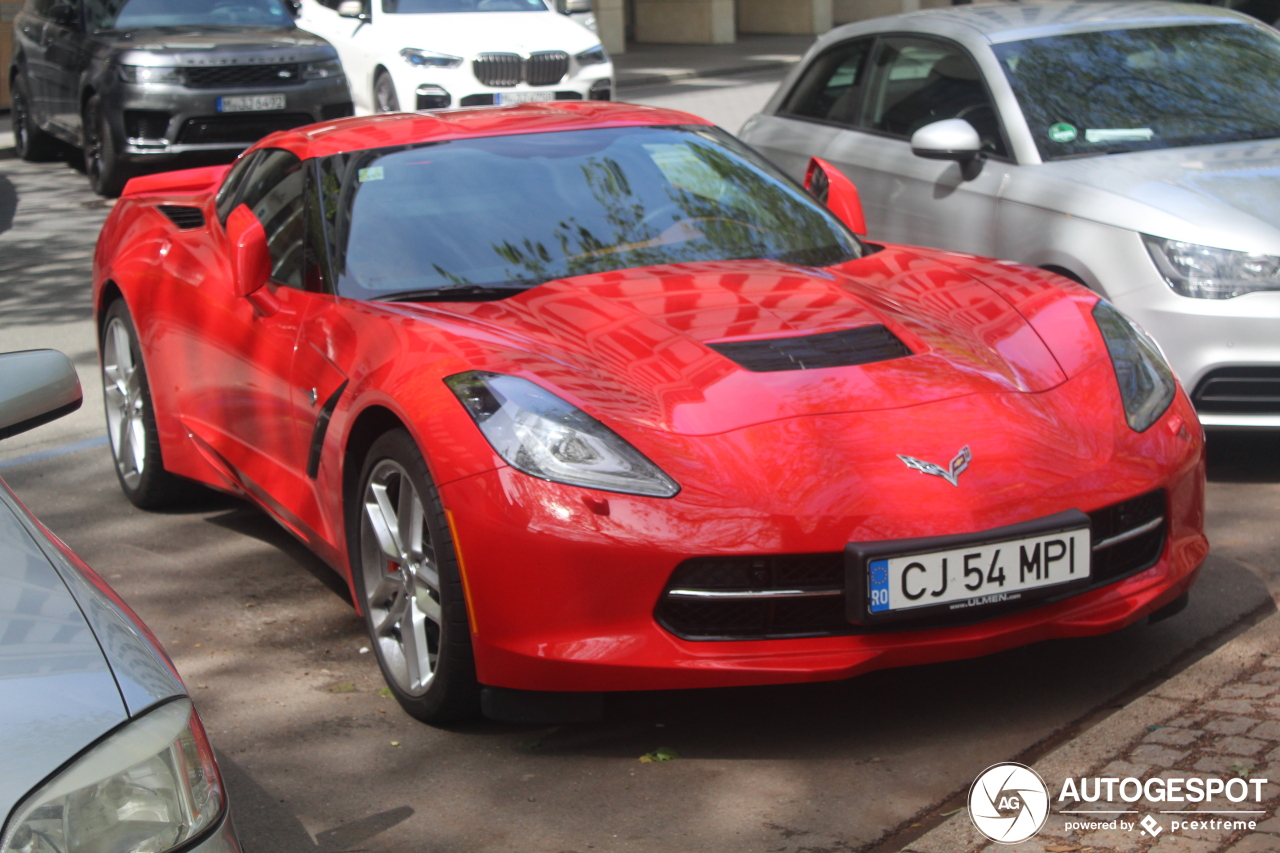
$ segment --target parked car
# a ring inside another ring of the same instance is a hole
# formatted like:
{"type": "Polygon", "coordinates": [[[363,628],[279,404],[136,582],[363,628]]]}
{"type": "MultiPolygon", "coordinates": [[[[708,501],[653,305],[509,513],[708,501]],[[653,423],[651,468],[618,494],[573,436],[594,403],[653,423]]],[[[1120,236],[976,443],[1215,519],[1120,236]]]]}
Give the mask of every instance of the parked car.
{"type": "Polygon", "coordinates": [[[380,4],[357,0],[303,0],[298,25],[327,39],[336,47],[349,76],[352,96],[358,114],[559,100],[609,100],[612,95],[613,65],[598,36],[567,16],[554,12],[545,0],[381,0],[380,4]]]}
{"type": "Polygon", "coordinates": [[[17,154],[35,162],[62,156],[62,143],[81,148],[90,185],[101,195],[117,196],[130,176],[159,167],[226,161],[269,132],[353,114],[350,97],[336,52],[324,40],[298,29],[282,0],[28,0],[14,21],[14,51],[9,74],[13,93],[12,122],[17,154]]]}
{"type": "MultiPolygon", "coordinates": [[[[228,812],[227,796],[205,731],[175,669],[155,637],[107,583],[25,509],[5,483],[0,480],[0,680],[0,814],[4,819],[0,850],[6,853],[139,850],[235,853],[240,849],[228,812]]],[[[0,354],[0,439],[30,429],[78,408],[82,393],[71,361],[54,350],[0,354]]]]}
{"type": "Polygon", "coordinates": [[[938,9],[841,27],[820,38],[762,111],[742,128],[742,139],[798,177],[813,154],[826,158],[854,181],[866,206],[873,237],[1012,259],[1066,275],[1099,292],[1156,337],[1191,396],[1206,427],[1280,429],[1280,55],[1280,33],[1241,14],[1206,6],[1157,3],[1054,2],[938,9]]]}
{"type": "Polygon", "coordinates": [[[94,296],[116,466],[124,492],[139,507],[167,506],[181,477],[249,497],[348,579],[390,689],[409,714],[434,723],[483,711],[497,717],[598,713],[601,692],[841,679],[878,668],[973,656],[1047,638],[1099,634],[1181,606],[1208,549],[1203,532],[1204,443],[1190,404],[1151,340],[1096,294],[1043,270],[946,252],[864,243],[856,193],[838,171],[815,161],[810,185],[826,207],[730,136],[689,114],[621,104],[562,102],[347,120],[267,137],[233,166],[136,179],[106,221],[95,257],[94,296]]]}

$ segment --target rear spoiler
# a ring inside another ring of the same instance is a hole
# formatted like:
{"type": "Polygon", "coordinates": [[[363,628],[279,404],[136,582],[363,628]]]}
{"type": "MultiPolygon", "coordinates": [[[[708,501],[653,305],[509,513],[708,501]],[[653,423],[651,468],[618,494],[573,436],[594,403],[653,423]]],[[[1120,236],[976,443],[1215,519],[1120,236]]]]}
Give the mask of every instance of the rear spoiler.
{"type": "Polygon", "coordinates": [[[134,178],[128,181],[122,194],[123,198],[149,195],[191,194],[207,190],[219,185],[230,168],[231,164],[167,172],[134,178]]]}

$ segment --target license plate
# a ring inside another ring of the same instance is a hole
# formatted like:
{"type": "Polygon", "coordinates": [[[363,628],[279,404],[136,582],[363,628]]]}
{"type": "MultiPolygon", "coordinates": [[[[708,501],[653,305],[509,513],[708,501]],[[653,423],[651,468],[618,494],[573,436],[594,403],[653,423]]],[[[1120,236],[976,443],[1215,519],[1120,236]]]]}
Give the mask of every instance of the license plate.
{"type": "Polygon", "coordinates": [[[217,109],[218,113],[279,110],[286,109],[286,96],[282,94],[266,94],[264,95],[222,97],[217,99],[217,109]]]}
{"type": "Polygon", "coordinates": [[[495,105],[505,105],[536,102],[554,101],[555,92],[545,91],[534,91],[530,92],[503,92],[495,94],[495,105]]]}
{"type": "Polygon", "coordinates": [[[1073,511],[1035,522],[972,535],[909,541],[850,545],[853,562],[848,588],[860,591],[850,602],[850,620],[861,624],[950,615],[958,621],[970,618],[988,607],[1031,601],[1088,584],[1091,570],[1091,538],[1087,515],[1073,511]]]}

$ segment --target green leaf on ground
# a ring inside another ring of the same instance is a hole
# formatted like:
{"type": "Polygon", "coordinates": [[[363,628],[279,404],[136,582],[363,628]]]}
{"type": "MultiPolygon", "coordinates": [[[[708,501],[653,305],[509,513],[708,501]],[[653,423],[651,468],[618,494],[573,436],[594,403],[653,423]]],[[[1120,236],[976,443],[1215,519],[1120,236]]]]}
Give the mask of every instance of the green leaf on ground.
{"type": "Polygon", "coordinates": [[[945,812],[940,816],[947,817],[967,811],[964,807],[961,807],[947,812],[945,812]]]}
{"type": "Polygon", "coordinates": [[[1229,766],[1229,769],[1237,774],[1240,778],[1247,779],[1250,775],[1254,765],[1243,762],[1239,762],[1229,766]]]}
{"type": "Polygon", "coordinates": [[[356,685],[352,682],[337,682],[327,686],[326,690],[331,693],[351,693],[356,692],[356,685]]]}
{"type": "Polygon", "coordinates": [[[1168,726],[1157,724],[1151,724],[1146,727],[1149,732],[1153,732],[1168,726]]]}
{"type": "Polygon", "coordinates": [[[391,689],[388,687],[384,687],[378,691],[377,695],[384,697],[390,697],[393,695],[391,689]]]}
{"type": "Polygon", "coordinates": [[[676,750],[669,747],[660,747],[655,750],[640,757],[639,760],[642,763],[654,763],[668,761],[676,759],[680,757],[676,750]]]}

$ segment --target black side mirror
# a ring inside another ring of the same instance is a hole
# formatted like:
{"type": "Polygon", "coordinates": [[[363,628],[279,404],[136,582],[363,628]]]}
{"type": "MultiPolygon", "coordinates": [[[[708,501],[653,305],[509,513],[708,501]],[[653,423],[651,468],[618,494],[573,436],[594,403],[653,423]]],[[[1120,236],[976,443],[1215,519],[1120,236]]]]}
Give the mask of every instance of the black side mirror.
{"type": "Polygon", "coordinates": [[[54,23],[63,26],[77,26],[79,23],[79,15],[76,9],[73,5],[66,3],[57,3],[49,12],[49,19],[54,23]]]}

